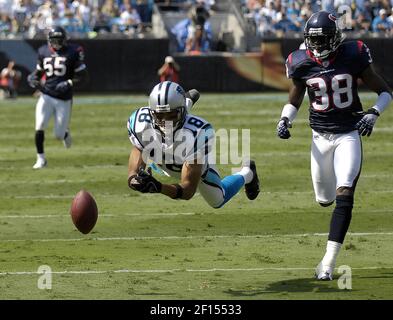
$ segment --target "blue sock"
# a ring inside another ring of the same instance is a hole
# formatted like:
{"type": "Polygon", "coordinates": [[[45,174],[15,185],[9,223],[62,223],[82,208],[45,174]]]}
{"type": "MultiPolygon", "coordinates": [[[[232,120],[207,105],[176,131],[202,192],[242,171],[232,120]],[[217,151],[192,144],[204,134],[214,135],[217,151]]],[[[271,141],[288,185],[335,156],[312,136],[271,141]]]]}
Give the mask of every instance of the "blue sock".
{"type": "Polygon", "coordinates": [[[244,186],[245,180],[242,175],[236,174],[228,176],[221,180],[220,176],[216,171],[212,169],[208,169],[204,177],[203,178],[204,182],[208,184],[222,189],[224,194],[224,200],[218,208],[222,207],[225,203],[229,201],[234,195],[238,193],[240,189],[244,186]]]}
{"type": "Polygon", "coordinates": [[[244,186],[245,182],[243,175],[235,174],[226,177],[221,181],[223,189],[225,190],[225,196],[224,201],[221,206],[222,206],[227,202],[235,195],[239,192],[240,189],[244,186]]]}

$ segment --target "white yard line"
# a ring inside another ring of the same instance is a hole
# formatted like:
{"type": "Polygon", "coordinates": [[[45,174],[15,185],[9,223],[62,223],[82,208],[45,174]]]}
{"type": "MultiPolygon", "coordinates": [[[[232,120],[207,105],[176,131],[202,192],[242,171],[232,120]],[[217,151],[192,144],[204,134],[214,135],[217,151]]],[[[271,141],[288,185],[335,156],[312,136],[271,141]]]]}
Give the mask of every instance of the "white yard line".
{"type": "MultiPolygon", "coordinates": [[[[13,199],[58,199],[56,198],[63,199],[73,199],[75,195],[60,195],[51,194],[47,195],[34,195],[12,196],[0,196],[0,198],[13,199]]],[[[297,194],[313,194],[312,190],[308,191],[262,191],[263,194],[292,195],[297,194]]],[[[103,194],[96,197],[104,198],[117,197],[128,197],[130,194],[103,194]]],[[[379,194],[386,194],[393,193],[393,189],[389,190],[373,190],[372,193],[379,194]]],[[[389,175],[365,175],[361,178],[389,177],[389,175]]],[[[138,197],[150,197],[150,194],[139,194],[138,197]]],[[[194,194],[199,196],[199,193],[194,194]]]]}
{"type": "MultiPolygon", "coordinates": [[[[172,216],[195,215],[195,213],[189,212],[181,212],[179,213],[159,213],[137,214],[139,213],[133,214],[122,214],[118,215],[112,214],[100,214],[100,218],[111,218],[115,217],[119,218],[126,217],[141,216],[145,217],[156,216],[172,216]]],[[[69,214],[65,214],[59,215],[50,214],[48,215],[3,215],[5,216],[0,215],[0,219],[31,219],[52,218],[69,218],[70,216],[69,214]]]]}
{"type": "MultiPolygon", "coordinates": [[[[166,213],[141,213],[119,214],[100,214],[99,217],[102,218],[113,218],[136,217],[142,217],[146,218],[153,217],[170,217],[177,216],[204,215],[203,213],[185,212],[170,212],[166,213]]],[[[28,219],[65,218],[69,219],[70,215],[68,214],[49,214],[45,215],[0,215],[0,219],[28,219]]],[[[377,209],[371,210],[363,209],[359,209],[355,211],[358,213],[393,213],[393,209],[377,209]]],[[[227,215],[231,213],[226,212],[223,213],[217,212],[213,214],[209,214],[209,216],[220,215],[227,215]]],[[[242,216],[246,213],[241,213],[242,216]]]]}
{"type": "MultiPolygon", "coordinates": [[[[164,273],[185,272],[198,273],[221,272],[247,272],[270,271],[310,271],[315,270],[315,268],[305,267],[263,267],[259,268],[220,268],[198,269],[183,269],[179,268],[173,269],[132,269],[110,270],[86,270],[74,271],[70,270],[58,271],[47,272],[46,274],[91,274],[124,273],[164,273]]],[[[0,272],[0,276],[13,275],[42,275],[42,272],[32,271],[18,271],[16,272],[0,272]]],[[[368,267],[356,267],[350,268],[353,270],[370,270],[389,269],[393,269],[393,266],[372,266],[368,267]]]]}
{"type": "MultiPolygon", "coordinates": [[[[293,238],[306,237],[324,237],[328,235],[328,233],[305,233],[303,234],[272,234],[250,235],[206,235],[184,236],[155,236],[115,237],[104,237],[82,238],[58,238],[36,239],[0,239],[0,242],[6,243],[7,242],[63,242],[86,241],[133,241],[156,240],[183,240],[206,239],[226,239],[230,238],[237,239],[245,239],[252,238],[250,239],[267,238],[274,238],[276,237],[281,238],[285,237],[288,238],[295,237],[293,238]]],[[[381,235],[388,236],[392,236],[393,232],[358,232],[352,233],[350,232],[346,234],[349,236],[377,236],[381,235]]]]}

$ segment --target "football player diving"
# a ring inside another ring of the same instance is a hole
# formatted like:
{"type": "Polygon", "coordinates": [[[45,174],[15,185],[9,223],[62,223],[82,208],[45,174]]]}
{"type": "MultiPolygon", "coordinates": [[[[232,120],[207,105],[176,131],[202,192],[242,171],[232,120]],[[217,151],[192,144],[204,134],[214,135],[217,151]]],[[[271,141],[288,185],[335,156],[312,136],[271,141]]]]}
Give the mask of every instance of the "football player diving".
{"type": "Polygon", "coordinates": [[[44,132],[48,125],[49,120],[52,115],[54,116],[54,133],[56,138],[63,141],[65,147],[70,149],[72,140],[69,126],[72,106],[73,88],[87,79],[87,69],[84,60],[84,53],[82,47],[75,44],[67,43],[67,35],[65,30],[61,27],[55,27],[48,32],[47,44],[39,48],[38,53],[38,60],[36,68],[27,78],[29,84],[33,89],[37,89],[42,92],[36,104],[35,121],[35,142],[37,153],[36,163],[34,164],[33,169],[40,169],[47,166],[47,162],[44,151],[44,132]]]}
{"type": "Polygon", "coordinates": [[[289,101],[283,108],[277,127],[277,135],[282,139],[288,139],[291,135],[289,131],[301,105],[306,91],[309,97],[309,120],[312,131],[311,158],[311,172],[316,201],[322,206],[326,207],[335,203],[330,223],[326,252],[316,269],[316,278],[320,280],[332,280],[336,261],[338,255],[351,221],[355,190],[362,166],[362,153],[361,136],[370,136],[377,120],[389,105],[392,99],[392,93],[386,82],[375,72],[369,48],[361,41],[344,41],[335,16],[325,11],[320,11],[312,15],[306,23],[304,31],[305,49],[296,50],[289,55],[286,61],[287,76],[292,79],[293,84],[289,92],[289,101]],[[358,94],[358,79],[362,80],[367,87],[378,94],[375,104],[364,112],[358,94]]]}
{"type": "Polygon", "coordinates": [[[255,200],[260,191],[258,175],[254,161],[247,161],[239,172],[221,179],[219,174],[210,156],[214,139],[213,127],[205,120],[189,113],[189,111],[199,98],[199,92],[194,89],[186,93],[180,85],[166,80],[156,85],[150,93],[149,106],[137,109],[128,119],[127,126],[129,137],[133,146],[130,152],[128,170],[128,186],[132,189],[144,193],[161,193],[173,199],[189,200],[193,197],[197,189],[208,204],[214,208],[220,208],[234,196],[244,186],[247,197],[251,200],[255,200]],[[161,170],[164,174],[178,178],[180,182],[173,184],[165,184],[158,181],[152,174],[152,166],[155,171],[161,170]],[[148,161],[152,161],[147,170],[148,161]]]}

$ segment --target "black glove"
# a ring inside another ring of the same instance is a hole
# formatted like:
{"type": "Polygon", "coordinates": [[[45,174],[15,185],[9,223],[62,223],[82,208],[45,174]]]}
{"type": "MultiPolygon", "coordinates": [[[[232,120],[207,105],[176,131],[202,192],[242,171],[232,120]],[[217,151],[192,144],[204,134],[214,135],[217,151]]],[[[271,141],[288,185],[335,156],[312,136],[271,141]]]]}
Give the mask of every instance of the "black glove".
{"type": "Polygon", "coordinates": [[[160,193],[162,188],[162,184],[152,176],[151,168],[149,167],[147,171],[146,171],[142,168],[140,168],[137,175],[130,176],[128,180],[128,183],[129,187],[137,191],[144,193],[160,193]]]}
{"type": "Polygon", "coordinates": [[[364,114],[360,121],[355,125],[355,128],[358,129],[359,135],[366,136],[364,135],[370,136],[371,134],[376,121],[379,115],[379,113],[376,109],[372,108],[371,108],[366,112],[362,114],[364,114]]]}
{"type": "Polygon", "coordinates": [[[64,93],[68,91],[71,87],[71,85],[69,81],[68,80],[60,82],[56,85],[55,90],[61,92],[59,93],[64,93]]]}
{"type": "Polygon", "coordinates": [[[27,78],[27,79],[29,86],[33,88],[34,89],[35,89],[40,85],[40,81],[36,73],[32,72],[34,73],[29,74],[27,78]]]}
{"type": "Polygon", "coordinates": [[[288,118],[286,117],[282,117],[278,123],[277,126],[277,135],[282,139],[286,139],[290,138],[291,135],[288,129],[292,127],[292,125],[288,118]]]}

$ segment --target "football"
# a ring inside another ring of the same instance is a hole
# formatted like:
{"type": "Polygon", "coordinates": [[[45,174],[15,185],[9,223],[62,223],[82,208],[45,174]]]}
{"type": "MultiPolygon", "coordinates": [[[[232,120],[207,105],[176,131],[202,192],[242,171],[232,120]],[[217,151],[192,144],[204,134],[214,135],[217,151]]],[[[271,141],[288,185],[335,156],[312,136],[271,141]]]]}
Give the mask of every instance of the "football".
{"type": "Polygon", "coordinates": [[[71,208],[70,212],[73,223],[80,232],[84,234],[88,234],[94,227],[97,221],[98,215],[98,210],[97,205],[95,200],[91,194],[85,190],[82,190],[77,193],[72,202],[71,208]]]}

